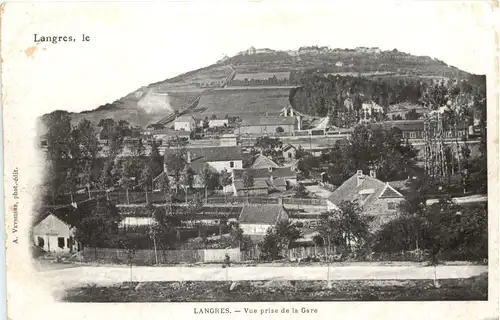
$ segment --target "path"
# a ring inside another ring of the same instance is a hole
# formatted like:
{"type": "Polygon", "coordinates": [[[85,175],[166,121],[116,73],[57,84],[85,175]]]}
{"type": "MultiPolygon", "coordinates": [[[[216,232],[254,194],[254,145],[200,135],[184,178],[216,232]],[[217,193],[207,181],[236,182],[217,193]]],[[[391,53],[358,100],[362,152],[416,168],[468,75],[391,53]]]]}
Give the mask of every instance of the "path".
{"type": "MultiPolygon", "coordinates": [[[[80,267],[40,272],[40,278],[48,282],[54,289],[65,289],[90,284],[111,285],[132,280],[133,281],[221,281],[228,280],[232,281],[253,280],[327,280],[328,266],[280,267],[259,266],[255,267],[240,267],[236,266],[226,269],[220,267],[133,267],[132,272],[129,266],[83,266],[80,267]]],[[[420,279],[434,279],[434,268],[427,266],[334,266],[330,267],[331,280],[397,280],[420,279]]],[[[436,268],[437,279],[464,278],[478,275],[488,270],[486,265],[441,265],[436,268]]]]}
{"type": "Polygon", "coordinates": [[[322,198],[327,199],[329,198],[332,193],[332,192],[324,188],[319,185],[309,185],[305,187],[308,191],[322,198]]]}

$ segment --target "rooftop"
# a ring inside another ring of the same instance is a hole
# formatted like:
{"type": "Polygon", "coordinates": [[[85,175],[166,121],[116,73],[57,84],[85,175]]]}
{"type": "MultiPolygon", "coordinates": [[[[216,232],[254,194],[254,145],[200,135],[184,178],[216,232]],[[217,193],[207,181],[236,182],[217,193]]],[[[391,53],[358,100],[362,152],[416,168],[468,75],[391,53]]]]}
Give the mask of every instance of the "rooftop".
{"type": "Polygon", "coordinates": [[[360,194],[368,194],[364,200],[359,202],[364,208],[368,208],[373,202],[379,198],[399,198],[404,197],[388,183],[383,182],[378,179],[365,175],[361,175],[360,178],[362,179],[360,184],[358,187],[358,175],[355,174],[347,180],[332,193],[328,199],[331,202],[336,205],[340,204],[343,201],[348,201],[359,200],[360,194]],[[370,193],[366,193],[368,189],[370,193]]]}
{"type": "Polygon", "coordinates": [[[239,223],[260,224],[274,224],[278,221],[279,216],[282,212],[286,212],[283,206],[278,204],[268,204],[264,205],[256,205],[244,206],[239,217],[239,223]]]}
{"type": "Polygon", "coordinates": [[[277,168],[261,168],[255,169],[251,168],[243,169],[233,169],[233,176],[234,180],[241,180],[242,178],[243,172],[247,172],[255,178],[253,179],[267,179],[271,177],[276,178],[291,178],[296,177],[297,174],[289,167],[281,167],[277,168]]]}
{"type": "Polygon", "coordinates": [[[178,117],[175,119],[175,122],[189,122],[194,121],[196,120],[192,117],[194,116],[187,115],[183,115],[178,117]]]}
{"type": "Polygon", "coordinates": [[[278,168],[279,166],[272,160],[268,157],[265,156],[261,154],[259,154],[254,160],[252,165],[250,166],[254,169],[271,168],[278,168]]]}
{"type": "Polygon", "coordinates": [[[243,118],[241,125],[242,126],[267,125],[293,125],[297,122],[295,117],[287,117],[271,116],[267,116],[265,117],[247,117],[243,118]]]}

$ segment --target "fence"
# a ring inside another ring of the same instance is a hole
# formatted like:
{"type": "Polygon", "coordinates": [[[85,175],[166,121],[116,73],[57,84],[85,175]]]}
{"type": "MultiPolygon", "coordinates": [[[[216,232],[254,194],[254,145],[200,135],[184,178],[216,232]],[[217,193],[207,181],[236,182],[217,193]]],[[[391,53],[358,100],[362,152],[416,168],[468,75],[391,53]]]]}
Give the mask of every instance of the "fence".
{"type": "Polygon", "coordinates": [[[155,250],[136,250],[105,248],[95,248],[85,247],[83,251],[83,256],[86,261],[101,261],[118,262],[145,265],[151,265],[156,263],[160,264],[183,263],[193,263],[224,262],[226,254],[230,257],[231,261],[237,262],[241,261],[241,254],[239,249],[214,249],[192,250],[157,250],[155,255],[155,250]]]}

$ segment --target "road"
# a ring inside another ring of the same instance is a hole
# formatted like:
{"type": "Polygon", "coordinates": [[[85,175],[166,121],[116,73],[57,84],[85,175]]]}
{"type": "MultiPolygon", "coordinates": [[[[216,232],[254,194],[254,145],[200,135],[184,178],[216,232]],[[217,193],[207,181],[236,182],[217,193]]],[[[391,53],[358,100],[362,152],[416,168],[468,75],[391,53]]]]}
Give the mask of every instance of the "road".
{"type": "MultiPolygon", "coordinates": [[[[301,267],[285,266],[257,266],[253,267],[233,266],[226,269],[219,266],[209,267],[133,267],[131,273],[131,268],[126,266],[82,266],[56,270],[43,271],[38,274],[53,288],[64,289],[92,284],[105,285],[111,285],[132,280],[148,282],[155,281],[222,281],[227,280],[231,281],[254,280],[326,280],[328,275],[328,266],[305,266],[301,267]]],[[[420,279],[434,279],[434,267],[415,265],[390,266],[330,266],[330,280],[397,280],[420,279]]],[[[438,279],[465,278],[478,275],[487,271],[487,266],[479,265],[441,265],[436,267],[436,275],[438,279]]]]}

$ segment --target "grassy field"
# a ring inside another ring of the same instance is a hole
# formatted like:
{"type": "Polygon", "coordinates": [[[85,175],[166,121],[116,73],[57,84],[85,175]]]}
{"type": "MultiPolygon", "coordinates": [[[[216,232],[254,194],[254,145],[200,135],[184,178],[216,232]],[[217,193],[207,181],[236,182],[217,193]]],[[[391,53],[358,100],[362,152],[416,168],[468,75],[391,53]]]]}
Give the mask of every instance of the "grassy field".
{"type": "Polygon", "coordinates": [[[260,72],[258,73],[236,73],[234,80],[243,80],[247,79],[249,80],[253,79],[260,80],[266,80],[273,77],[274,75],[278,79],[288,79],[290,74],[290,72],[260,72]]]}
{"type": "Polygon", "coordinates": [[[282,108],[289,104],[288,100],[290,89],[267,89],[263,88],[258,90],[216,90],[207,93],[202,96],[195,112],[209,116],[213,114],[222,117],[227,114],[231,116],[239,116],[241,117],[254,115],[279,114],[282,108]]]}
{"type": "Polygon", "coordinates": [[[167,81],[155,84],[158,88],[158,90],[164,92],[168,92],[172,90],[186,90],[209,86],[214,86],[218,83],[225,80],[231,73],[231,69],[227,66],[221,66],[219,67],[214,67],[205,69],[200,71],[193,74],[188,75],[178,79],[174,82],[167,81]]]}
{"type": "Polygon", "coordinates": [[[352,301],[441,301],[488,300],[488,277],[486,273],[479,276],[466,279],[445,279],[440,281],[440,287],[436,288],[432,280],[352,280],[332,281],[331,289],[327,288],[327,281],[285,281],[281,280],[261,281],[240,281],[234,284],[225,281],[207,282],[203,281],[124,283],[113,286],[90,286],[71,289],[65,292],[64,301],[71,302],[230,302],[273,301],[333,301],[337,300],[352,301]]]}

